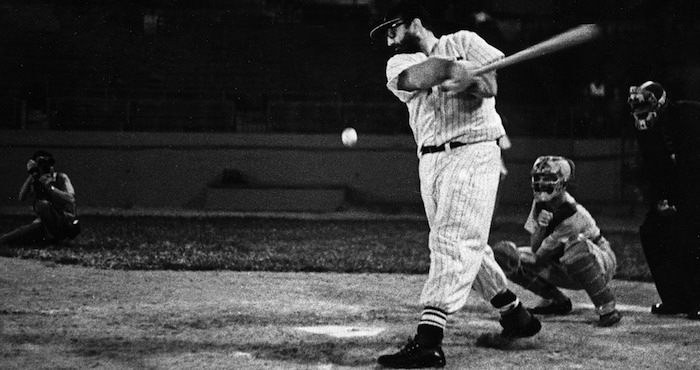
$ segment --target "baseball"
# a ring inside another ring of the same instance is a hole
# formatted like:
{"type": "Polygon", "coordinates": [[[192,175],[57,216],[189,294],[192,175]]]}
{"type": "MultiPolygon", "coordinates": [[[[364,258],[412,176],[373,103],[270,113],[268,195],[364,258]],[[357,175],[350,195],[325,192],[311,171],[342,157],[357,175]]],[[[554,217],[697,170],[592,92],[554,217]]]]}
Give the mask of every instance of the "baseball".
{"type": "Polygon", "coordinates": [[[358,139],[356,130],[354,128],[348,127],[343,130],[341,137],[343,144],[348,147],[351,147],[355,145],[358,139]]]}

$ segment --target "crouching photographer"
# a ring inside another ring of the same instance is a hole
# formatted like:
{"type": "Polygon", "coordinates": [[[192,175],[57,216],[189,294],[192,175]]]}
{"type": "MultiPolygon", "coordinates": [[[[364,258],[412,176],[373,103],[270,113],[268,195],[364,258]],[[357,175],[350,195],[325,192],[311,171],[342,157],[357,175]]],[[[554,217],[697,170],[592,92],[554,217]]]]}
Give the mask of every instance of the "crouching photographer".
{"type": "Polygon", "coordinates": [[[19,193],[19,202],[30,200],[33,205],[33,210],[37,217],[33,222],[8,233],[0,236],[0,244],[35,242],[45,242],[50,243],[73,239],[80,233],[80,224],[77,219],[74,187],[66,173],[54,171],[55,160],[52,154],[46,151],[40,150],[34,153],[26,166],[29,175],[22,186],[19,193]]]}

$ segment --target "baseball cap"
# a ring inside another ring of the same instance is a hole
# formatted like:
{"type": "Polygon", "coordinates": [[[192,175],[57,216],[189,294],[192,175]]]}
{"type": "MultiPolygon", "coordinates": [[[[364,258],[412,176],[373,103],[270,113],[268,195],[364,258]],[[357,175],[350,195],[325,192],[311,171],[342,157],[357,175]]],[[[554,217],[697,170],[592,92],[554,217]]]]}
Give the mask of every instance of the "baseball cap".
{"type": "Polygon", "coordinates": [[[374,40],[380,40],[389,28],[394,27],[404,22],[409,22],[418,17],[423,23],[428,28],[432,21],[429,13],[418,1],[412,0],[404,0],[389,9],[386,13],[382,21],[369,32],[369,37],[374,40]]]}

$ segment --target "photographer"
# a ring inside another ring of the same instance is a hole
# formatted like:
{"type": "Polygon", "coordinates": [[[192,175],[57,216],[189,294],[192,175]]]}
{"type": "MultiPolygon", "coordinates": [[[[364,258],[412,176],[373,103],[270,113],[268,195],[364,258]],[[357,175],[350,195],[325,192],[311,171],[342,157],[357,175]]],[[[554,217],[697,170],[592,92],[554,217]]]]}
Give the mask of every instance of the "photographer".
{"type": "Polygon", "coordinates": [[[20,189],[19,198],[20,202],[30,199],[33,201],[33,209],[38,217],[31,223],[21,227],[0,237],[0,245],[14,242],[58,242],[63,240],[75,238],[80,231],[80,225],[76,217],[75,192],[69,177],[64,173],[54,171],[55,160],[52,154],[46,151],[40,150],[34,153],[32,157],[27,163],[27,170],[29,175],[20,189]]]}

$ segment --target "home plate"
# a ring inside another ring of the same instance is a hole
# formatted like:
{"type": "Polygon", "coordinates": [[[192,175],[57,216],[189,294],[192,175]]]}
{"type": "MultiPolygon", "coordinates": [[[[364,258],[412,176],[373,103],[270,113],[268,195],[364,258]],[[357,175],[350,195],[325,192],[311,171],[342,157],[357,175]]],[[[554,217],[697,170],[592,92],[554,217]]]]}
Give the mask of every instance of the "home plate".
{"type": "Polygon", "coordinates": [[[384,328],[365,327],[349,326],[339,326],[329,325],[327,326],[296,327],[296,329],[310,333],[317,334],[321,334],[339,338],[361,337],[370,336],[375,336],[385,330],[384,328]]]}

